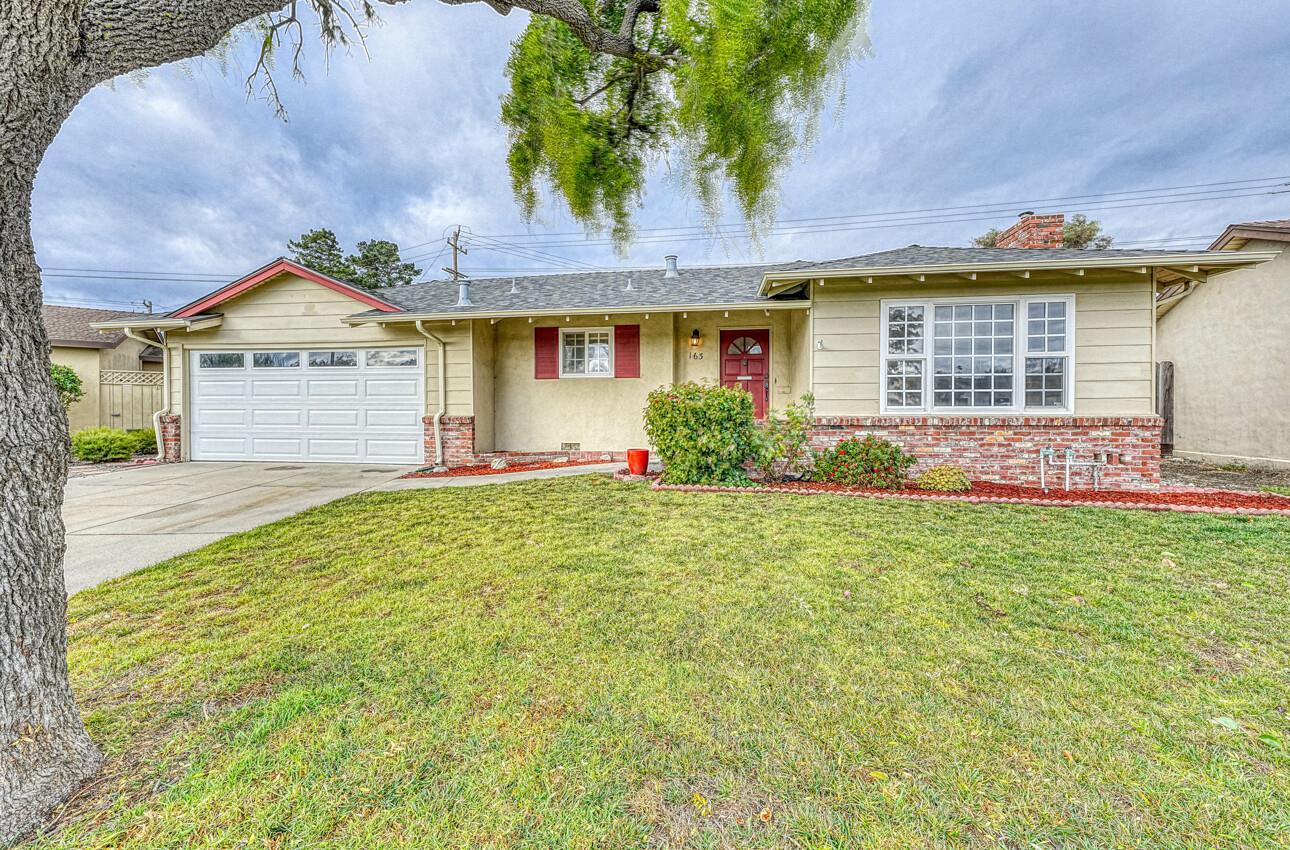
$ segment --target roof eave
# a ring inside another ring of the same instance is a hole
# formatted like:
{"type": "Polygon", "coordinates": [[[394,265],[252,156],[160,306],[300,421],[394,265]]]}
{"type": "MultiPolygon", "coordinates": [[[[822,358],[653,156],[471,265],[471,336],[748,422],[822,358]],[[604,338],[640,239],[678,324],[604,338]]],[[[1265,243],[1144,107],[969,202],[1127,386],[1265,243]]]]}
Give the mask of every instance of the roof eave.
{"type": "Polygon", "coordinates": [[[381,324],[420,321],[452,321],[482,319],[499,319],[562,316],[625,315],[634,314],[704,312],[739,310],[771,310],[806,309],[811,306],[810,301],[804,299],[791,301],[759,301],[712,304],[648,305],[628,305],[608,307],[548,308],[513,310],[493,310],[437,312],[419,312],[411,311],[373,315],[354,314],[343,319],[348,325],[381,324]]]}
{"type": "Polygon", "coordinates": [[[861,266],[837,269],[805,269],[782,272],[770,272],[764,275],[759,294],[765,295],[778,283],[808,280],[862,277],[905,277],[913,275],[960,275],[970,273],[1056,271],[1075,269],[1104,269],[1157,268],[1171,266],[1211,266],[1225,270],[1252,266],[1276,258],[1277,252],[1206,252],[1198,253],[1133,257],[1101,257],[1022,260],[1005,262],[988,262],[865,267],[861,266]]]}
{"type": "Polygon", "coordinates": [[[190,331],[201,330],[220,326],[224,318],[222,314],[209,314],[184,318],[163,316],[111,320],[103,322],[91,323],[90,327],[103,332],[115,331],[128,329],[135,330],[185,330],[190,331]]]}

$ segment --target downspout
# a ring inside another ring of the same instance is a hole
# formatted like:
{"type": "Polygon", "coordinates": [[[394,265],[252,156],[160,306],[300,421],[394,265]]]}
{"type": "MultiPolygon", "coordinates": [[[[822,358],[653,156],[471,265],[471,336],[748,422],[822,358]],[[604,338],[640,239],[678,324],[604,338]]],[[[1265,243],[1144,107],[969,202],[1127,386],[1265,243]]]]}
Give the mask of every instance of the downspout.
{"type": "Polygon", "coordinates": [[[446,343],[441,338],[425,329],[422,319],[415,323],[416,330],[422,335],[437,344],[438,350],[437,362],[438,370],[438,408],[433,417],[433,427],[435,439],[435,467],[444,467],[441,427],[441,421],[446,412],[446,343]]]}
{"type": "Polygon", "coordinates": [[[148,339],[136,333],[132,328],[122,328],[123,332],[127,338],[140,342],[147,346],[155,346],[161,349],[163,357],[162,365],[163,377],[163,404],[160,410],[156,411],[153,416],[153,422],[157,448],[158,452],[155,459],[159,462],[164,461],[165,448],[161,425],[161,417],[170,413],[171,401],[170,353],[167,345],[165,332],[158,329],[153,329],[159,338],[155,341],[148,339]]]}

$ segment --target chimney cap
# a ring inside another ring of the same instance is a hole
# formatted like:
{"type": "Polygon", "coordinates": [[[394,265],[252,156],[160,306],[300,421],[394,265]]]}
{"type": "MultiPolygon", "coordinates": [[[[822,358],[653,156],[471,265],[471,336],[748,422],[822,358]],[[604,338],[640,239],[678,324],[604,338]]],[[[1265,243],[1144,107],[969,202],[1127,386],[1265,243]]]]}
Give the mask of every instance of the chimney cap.
{"type": "Polygon", "coordinates": [[[1018,214],[1018,218],[1024,219],[1035,215],[1035,212],[1032,210],[1028,210],[1022,212],[1018,214]]]}

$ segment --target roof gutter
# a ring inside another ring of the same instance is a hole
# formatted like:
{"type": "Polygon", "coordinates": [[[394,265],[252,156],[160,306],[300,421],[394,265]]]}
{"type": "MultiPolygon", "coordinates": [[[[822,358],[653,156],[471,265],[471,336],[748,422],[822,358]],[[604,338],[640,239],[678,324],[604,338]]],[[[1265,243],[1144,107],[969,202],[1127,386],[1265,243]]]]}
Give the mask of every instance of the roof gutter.
{"type": "Polygon", "coordinates": [[[619,315],[662,313],[712,312],[738,310],[777,310],[810,309],[811,301],[803,299],[790,301],[762,301],[713,304],[668,305],[560,308],[546,308],[519,310],[432,312],[409,312],[374,315],[355,314],[342,320],[351,325],[402,323],[413,321],[432,321],[436,322],[478,319],[496,319],[564,316],[619,315]]]}
{"type": "Polygon", "coordinates": [[[187,318],[165,317],[160,316],[151,318],[131,319],[119,319],[101,322],[90,323],[90,327],[102,332],[111,331],[125,331],[129,329],[154,330],[158,331],[173,330],[196,331],[220,326],[223,321],[223,314],[209,314],[187,318]]]}
{"type": "Polygon", "coordinates": [[[863,267],[832,269],[803,268],[795,270],[767,272],[758,293],[765,295],[775,283],[798,282],[805,280],[865,277],[887,277],[942,274],[957,275],[972,273],[1085,269],[1151,268],[1173,266],[1222,266],[1235,269],[1259,264],[1278,257],[1277,252],[1213,252],[1155,255],[1136,257],[1101,257],[1021,260],[1015,261],[863,267]]]}
{"type": "Polygon", "coordinates": [[[150,340],[137,332],[132,328],[121,328],[126,337],[149,346],[159,347],[162,353],[163,389],[163,403],[161,408],[153,414],[153,423],[157,449],[156,461],[160,462],[164,461],[165,447],[161,424],[161,417],[170,413],[171,409],[171,386],[170,353],[166,341],[165,332],[159,328],[153,329],[157,336],[157,340],[150,340]]]}
{"type": "Polygon", "coordinates": [[[441,430],[441,421],[446,412],[446,343],[442,338],[425,329],[423,321],[417,320],[415,324],[416,330],[422,335],[436,344],[438,348],[437,365],[438,378],[437,393],[438,408],[433,418],[433,429],[435,437],[435,460],[433,465],[437,468],[444,467],[444,455],[441,430]]]}

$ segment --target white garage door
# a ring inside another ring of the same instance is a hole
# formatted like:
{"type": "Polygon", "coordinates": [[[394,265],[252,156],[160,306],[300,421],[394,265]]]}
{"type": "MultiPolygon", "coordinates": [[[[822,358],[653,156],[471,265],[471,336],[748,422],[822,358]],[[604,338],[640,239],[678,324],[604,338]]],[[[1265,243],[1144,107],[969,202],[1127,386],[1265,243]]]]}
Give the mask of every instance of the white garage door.
{"type": "Polygon", "coordinates": [[[423,459],[424,368],[420,348],[382,348],[374,349],[327,349],[216,351],[192,351],[190,364],[191,458],[195,460],[235,460],[418,463],[423,459]]]}

